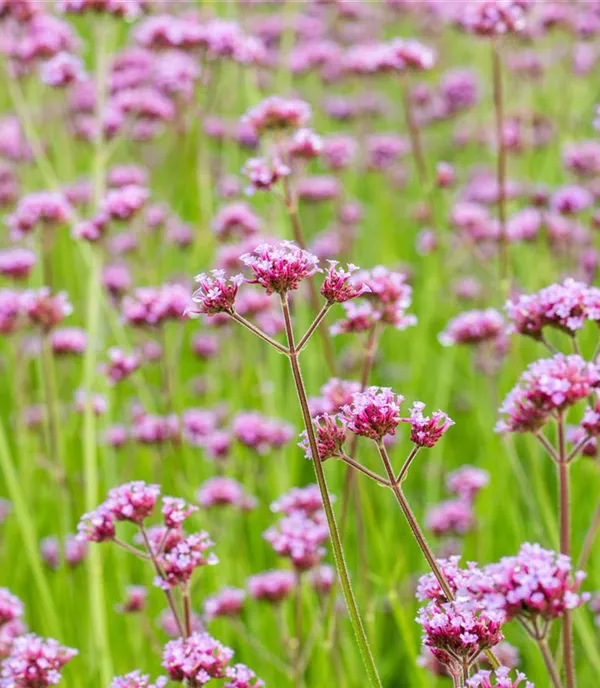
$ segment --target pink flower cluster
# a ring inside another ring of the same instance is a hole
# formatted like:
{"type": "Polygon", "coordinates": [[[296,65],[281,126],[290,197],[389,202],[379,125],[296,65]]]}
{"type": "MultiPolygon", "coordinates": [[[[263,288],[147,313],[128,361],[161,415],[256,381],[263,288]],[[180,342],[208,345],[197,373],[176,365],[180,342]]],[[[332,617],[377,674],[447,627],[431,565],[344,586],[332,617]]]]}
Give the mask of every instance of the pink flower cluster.
{"type": "Polygon", "coordinates": [[[236,275],[226,279],[224,270],[214,270],[209,274],[203,273],[196,276],[195,281],[201,286],[193,293],[191,298],[195,306],[189,306],[186,310],[187,315],[191,317],[202,315],[214,315],[218,313],[226,313],[233,314],[234,306],[239,287],[244,282],[243,275],[236,275]]]}
{"type": "Polygon", "coordinates": [[[464,665],[469,666],[473,663],[482,651],[491,648],[503,639],[501,628],[505,618],[501,612],[486,609],[474,601],[460,600],[461,601],[443,603],[431,602],[419,611],[417,621],[423,628],[423,644],[432,650],[433,655],[447,666],[450,674],[457,674],[464,665]]]}
{"type": "Polygon", "coordinates": [[[134,373],[140,367],[140,360],[138,356],[134,354],[130,355],[118,348],[114,347],[108,350],[109,362],[102,367],[102,371],[110,384],[116,384],[124,380],[134,373]]]}
{"type": "Polygon", "coordinates": [[[469,0],[459,10],[457,21],[458,25],[467,32],[478,36],[489,37],[522,31],[526,25],[526,13],[532,4],[532,0],[469,0]]]}
{"type": "Polygon", "coordinates": [[[247,583],[249,592],[253,599],[267,601],[273,604],[278,604],[290,595],[296,584],[296,578],[294,572],[287,570],[270,570],[250,577],[247,583]]]}
{"type": "Polygon", "coordinates": [[[309,123],[311,116],[310,106],[302,100],[282,98],[278,96],[270,96],[248,111],[242,120],[251,125],[256,132],[261,133],[286,129],[298,129],[305,126],[309,123]]]}
{"type": "Polygon", "coordinates": [[[266,417],[258,412],[252,411],[248,412],[239,412],[232,420],[232,431],[235,438],[242,444],[260,454],[264,454],[274,449],[278,449],[286,445],[292,438],[294,434],[293,428],[286,423],[266,417]]]}
{"type": "Polygon", "coordinates": [[[171,680],[184,683],[191,688],[200,688],[213,679],[224,679],[226,667],[233,657],[233,651],[226,647],[204,632],[196,632],[187,638],[181,638],[168,642],[164,649],[162,665],[168,673],[171,680]]]}
{"type": "Polygon", "coordinates": [[[7,219],[7,223],[10,229],[13,239],[19,239],[30,233],[37,227],[54,227],[68,223],[72,216],[72,209],[63,194],[56,192],[43,191],[29,194],[20,199],[15,210],[7,219]]]}
{"type": "Polygon", "coordinates": [[[232,478],[222,477],[217,476],[207,480],[202,484],[197,492],[197,499],[200,506],[206,509],[225,506],[233,506],[241,509],[245,511],[252,510],[256,505],[256,499],[246,494],[241,484],[232,478]]]}
{"type": "Polygon", "coordinates": [[[322,519],[318,518],[319,512],[310,517],[298,511],[281,519],[277,526],[269,528],[264,534],[265,539],[269,542],[277,554],[290,559],[295,569],[299,571],[306,571],[316,566],[321,560],[325,553],[322,544],[328,539],[329,533],[327,525],[322,519]]]}
{"type": "Polygon", "coordinates": [[[188,288],[180,284],[172,283],[166,283],[157,288],[149,287],[138,288],[131,294],[124,297],[121,304],[122,317],[126,323],[137,327],[152,326],[159,326],[168,321],[184,319],[189,302],[189,293],[188,288]]]}
{"type": "Polygon", "coordinates": [[[214,595],[206,598],[204,602],[204,616],[209,621],[223,616],[230,617],[239,615],[242,610],[246,596],[246,592],[241,589],[230,587],[224,587],[214,595]]]}
{"type": "Polygon", "coordinates": [[[53,639],[45,639],[33,634],[27,634],[14,639],[10,654],[2,663],[0,674],[0,684],[8,688],[12,686],[22,688],[45,688],[60,683],[62,668],[78,654],[77,650],[63,646],[53,639]]]}
{"type": "MultiPolygon", "coordinates": [[[[346,440],[347,427],[344,421],[340,422],[336,416],[325,414],[314,418],[313,422],[319,457],[321,461],[334,457],[339,457],[343,452],[343,446],[346,440]]],[[[307,432],[303,431],[301,434],[302,439],[298,446],[305,450],[305,458],[313,459],[312,453],[307,432]]]]}
{"type": "Polygon", "coordinates": [[[410,418],[405,420],[411,424],[411,433],[410,438],[413,443],[419,447],[433,448],[445,433],[455,423],[443,411],[436,411],[432,413],[431,417],[425,417],[422,412],[425,407],[425,403],[415,401],[410,411],[410,418]]]}
{"type": "Polygon", "coordinates": [[[593,394],[594,390],[600,386],[600,371],[596,365],[585,361],[579,356],[558,354],[549,359],[541,359],[531,364],[521,377],[519,382],[507,396],[500,408],[500,413],[505,417],[497,425],[497,432],[535,432],[552,418],[557,416],[581,400],[593,394]]]}
{"type": "Polygon", "coordinates": [[[466,684],[467,688],[519,688],[534,688],[534,684],[526,679],[528,678],[521,672],[517,671],[514,679],[510,677],[510,668],[502,666],[493,672],[489,670],[482,670],[478,672],[471,678],[467,680],[466,684]]]}
{"type": "Polygon", "coordinates": [[[269,244],[261,244],[252,252],[241,257],[242,262],[252,271],[253,279],[248,282],[259,284],[266,290],[267,294],[277,293],[283,295],[298,288],[301,281],[313,275],[320,270],[318,266],[319,261],[317,257],[298,247],[293,242],[285,241],[276,246],[269,244]]]}
{"type": "Polygon", "coordinates": [[[567,277],[561,284],[553,284],[533,294],[525,294],[512,301],[508,301],[505,308],[514,330],[518,333],[538,339],[542,337],[544,327],[556,328],[572,336],[589,320],[596,322],[600,321],[600,290],[567,277]]]}
{"type": "Polygon", "coordinates": [[[464,312],[449,322],[446,328],[439,336],[440,342],[445,346],[464,344],[476,345],[486,342],[495,341],[503,336],[505,329],[505,323],[500,313],[492,308],[484,310],[473,310],[464,312]]]}
{"type": "Polygon", "coordinates": [[[382,388],[371,386],[364,392],[355,393],[352,398],[352,402],[344,406],[340,414],[340,418],[347,426],[351,432],[378,441],[387,435],[394,435],[397,427],[401,420],[399,406],[405,398],[400,395],[395,395],[390,388],[382,388]]]}

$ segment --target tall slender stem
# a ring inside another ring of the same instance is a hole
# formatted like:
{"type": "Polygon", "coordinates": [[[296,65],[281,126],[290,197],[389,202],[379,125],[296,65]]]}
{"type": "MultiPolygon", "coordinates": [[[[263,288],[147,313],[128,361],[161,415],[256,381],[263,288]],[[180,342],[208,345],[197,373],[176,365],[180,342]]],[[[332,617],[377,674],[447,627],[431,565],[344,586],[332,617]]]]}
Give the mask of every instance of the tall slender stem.
{"type": "Polygon", "coordinates": [[[590,525],[586,534],[578,562],[577,568],[581,570],[585,570],[593,546],[600,526],[600,500],[599,500],[594,512],[590,525]]]}
{"type": "Polygon", "coordinates": [[[420,184],[424,186],[427,182],[427,171],[419,126],[415,118],[410,96],[410,90],[408,82],[404,82],[403,87],[402,98],[406,124],[409,134],[412,154],[418,174],[420,184]]]}
{"type": "Polygon", "coordinates": [[[420,448],[418,445],[415,445],[409,454],[397,477],[395,481],[399,485],[406,477],[409,469],[420,448]]]}
{"type": "Polygon", "coordinates": [[[392,486],[391,488],[407,520],[413,534],[419,546],[448,601],[454,601],[454,594],[450,587],[446,578],[441,570],[412,510],[409,505],[401,489],[395,482],[395,478],[393,469],[383,442],[381,441],[377,443],[378,450],[392,486]]]}
{"type": "Polygon", "coordinates": [[[328,525],[337,572],[345,599],[351,622],[368,676],[370,684],[375,687],[382,686],[356,602],[344,556],[342,545],[327,485],[322,463],[319,457],[318,447],[308,403],[307,395],[295,346],[293,330],[287,297],[287,295],[282,295],[281,302],[289,351],[289,358],[309,445],[313,459],[312,463],[314,468],[328,525]]]}
{"type": "Polygon", "coordinates": [[[363,466],[358,462],[346,455],[341,455],[337,457],[351,467],[369,477],[377,483],[386,487],[391,487],[390,482],[384,479],[373,471],[363,466]]]}
{"type": "Polygon", "coordinates": [[[236,312],[230,314],[233,319],[245,327],[268,344],[282,353],[288,354],[288,350],[257,327],[236,312]]]}
{"type": "Polygon", "coordinates": [[[302,571],[296,571],[295,602],[294,614],[295,628],[294,667],[295,682],[294,684],[296,688],[300,688],[304,685],[303,674],[303,664],[302,660],[303,650],[303,630],[302,607],[302,571]]]}
{"type": "Polygon", "coordinates": [[[326,302],[323,306],[303,337],[302,337],[297,346],[297,352],[300,353],[307,343],[316,329],[318,327],[325,317],[333,304],[332,302],[326,302]]]}
{"type": "MultiPolygon", "coordinates": [[[[164,580],[165,576],[147,534],[147,532],[143,525],[139,525],[140,531],[146,548],[156,572],[159,577],[164,580]]],[[[187,637],[186,632],[186,628],[182,622],[171,591],[165,588],[164,592],[173,617],[179,632],[182,637],[187,637]]]]}
{"type": "MultiPolygon", "coordinates": [[[[288,177],[283,177],[283,187],[284,203],[290,219],[293,237],[296,242],[302,249],[306,249],[306,244],[298,211],[297,202],[293,195],[288,177]]],[[[333,346],[330,333],[323,323],[319,328],[319,332],[321,336],[325,358],[328,367],[331,375],[336,375],[336,367],[333,346]]],[[[311,306],[314,312],[319,312],[319,298],[317,290],[313,280],[309,280],[309,297],[311,306]]]]}
{"type": "MultiPolygon", "coordinates": [[[[565,431],[565,424],[562,414],[558,420],[558,445],[559,499],[560,535],[560,551],[567,556],[571,556],[570,531],[570,484],[569,465],[566,460],[565,431]]],[[[576,684],[574,663],[572,618],[571,611],[566,609],[564,613],[562,631],[564,662],[567,688],[573,688],[576,684]]]]}
{"type": "Polygon", "coordinates": [[[536,642],[539,648],[554,688],[563,688],[561,680],[557,669],[545,638],[536,638],[536,642]]]}
{"type": "Polygon", "coordinates": [[[492,40],[491,45],[493,92],[495,119],[497,155],[498,214],[500,228],[499,245],[500,278],[507,289],[508,271],[508,248],[506,228],[506,149],[504,141],[504,105],[502,79],[502,64],[498,45],[496,41],[492,40]]]}

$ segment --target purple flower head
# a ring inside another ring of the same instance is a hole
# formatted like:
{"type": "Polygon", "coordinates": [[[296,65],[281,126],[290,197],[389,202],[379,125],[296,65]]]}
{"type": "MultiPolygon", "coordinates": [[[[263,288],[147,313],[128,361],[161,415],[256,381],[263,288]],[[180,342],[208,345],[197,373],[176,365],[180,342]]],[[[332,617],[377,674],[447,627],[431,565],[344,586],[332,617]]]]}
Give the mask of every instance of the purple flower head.
{"type": "Polygon", "coordinates": [[[140,359],[136,354],[128,355],[119,348],[113,347],[108,352],[109,362],[102,367],[102,371],[111,385],[117,384],[127,378],[140,367],[140,359]]]}
{"type": "Polygon", "coordinates": [[[486,609],[471,600],[459,600],[445,603],[431,602],[419,611],[417,621],[423,628],[423,644],[431,649],[435,657],[448,666],[449,673],[456,673],[461,670],[463,664],[470,666],[481,652],[494,646],[503,639],[501,628],[505,616],[500,612],[486,609]]]}
{"type": "Polygon", "coordinates": [[[220,209],[213,220],[212,225],[213,231],[218,239],[222,241],[230,239],[240,239],[257,234],[261,227],[261,222],[259,218],[247,203],[240,201],[236,201],[225,206],[220,209]]]}
{"type": "Polygon", "coordinates": [[[342,320],[335,323],[331,326],[330,330],[333,335],[364,332],[370,330],[375,324],[381,320],[381,313],[370,303],[356,303],[352,301],[343,304],[346,317],[342,320]]]}
{"type": "Polygon", "coordinates": [[[509,619],[521,616],[528,621],[538,616],[546,621],[562,616],[566,610],[575,609],[587,600],[587,595],[577,593],[586,574],[581,571],[573,571],[570,557],[543,548],[538,544],[525,543],[515,557],[504,557],[497,563],[490,564],[484,568],[485,581],[481,587],[480,594],[487,607],[501,610],[509,619]]]}
{"type": "Polygon", "coordinates": [[[500,412],[505,418],[496,426],[499,432],[535,432],[553,417],[590,395],[600,386],[600,372],[595,364],[584,361],[580,356],[557,354],[552,358],[539,360],[531,364],[521,377],[519,382],[507,396],[500,408],[500,412]]]}
{"type": "Polygon", "coordinates": [[[410,438],[413,443],[420,447],[432,448],[441,438],[445,433],[454,423],[444,412],[440,411],[433,412],[431,417],[425,417],[422,412],[426,405],[421,402],[415,402],[410,411],[410,418],[404,420],[411,424],[411,433],[410,438]]]}
{"type": "Polygon", "coordinates": [[[205,481],[200,487],[197,493],[197,499],[200,506],[207,509],[212,507],[233,506],[246,510],[253,509],[257,501],[252,497],[246,495],[241,484],[233,479],[225,477],[215,477],[205,481]]]}
{"type": "Polygon", "coordinates": [[[101,504],[97,509],[82,516],[78,525],[78,537],[84,541],[95,542],[105,542],[113,540],[115,536],[115,526],[114,517],[110,509],[105,504],[101,504]]]}
{"type": "Polygon", "coordinates": [[[514,679],[510,677],[510,669],[505,666],[500,666],[495,671],[483,670],[479,671],[471,678],[467,680],[466,684],[467,688],[534,688],[534,684],[526,679],[528,678],[521,672],[517,671],[514,679]]]}
{"type": "Polygon", "coordinates": [[[0,684],[8,688],[12,686],[22,688],[44,688],[58,684],[61,679],[61,672],[64,666],[74,657],[78,654],[77,650],[60,645],[56,640],[43,638],[34,634],[27,634],[19,637],[14,640],[9,656],[3,661],[0,676],[0,684]]]}
{"type": "Polygon", "coordinates": [[[266,160],[263,158],[252,158],[247,160],[242,170],[242,174],[247,177],[250,183],[247,192],[251,195],[255,190],[268,191],[282,178],[291,175],[291,169],[278,159],[266,160]]]}
{"type": "Polygon", "coordinates": [[[138,670],[137,670],[122,676],[115,677],[111,683],[110,688],[164,688],[167,684],[167,679],[163,677],[159,677],[155,682],[151,682],[150,676],[142,673],[138,670]]]}
{"type": "Polygon", "coordinates": [[[490,477],[487,471],[469,465],[465,465],[448,474],[446,478],[446,484],[448,491],[466,500],[472,501],[479,491],[489,484],[490,477]]]}
{"type": "Polygon", "coordinates": [[[76,535],[68,534],[65,538],[64,547],[65,562],[69,568],[75,568],[84,561],[88,553],[87,542],[82,540],[76,535]]]}
{"type": "Polygon", "coordinates": [[[427,512],[426,517],[426,524],[428,529],[436,536],[451,535],[463,536],[473,530],[476,522],[471,501],[461,498],[444,501],[431,507],[427,512]]]}
{"type": "Polygon", "coordinates": [[[149,197],[149,192],[147,188],[135,185],[129,185],[109,190],[106,196],[102,203],[102,211],[113,220],[123,221],[127,221],[133,218],[140,210],[149,197]]]}
{"type": "Polygon", "coordinates": [[[309,123],[311,116],[310,106],[304,101],[296,99],[287,99],[276,96],[271,96],[262,101],[246,113],[243,120],[250,124],[258,134],[270,131],[278,131],[288,129],[298,129],[305,126],[309,123]]]}
{"type": "Polygon", "coordinates": [[[401,420],[399,406],[405,398],[401,395],[395,395],[390,388],[383,388],[372,386],[364,392],[355,393],[352,398],[352,402],[343,407],[339,416],[342,422],[346,423],[348,429],[358,435],[364,436],[379,442],[385,435],[394,435],[398,424],[401,420]]]}
{"type": "Polygon", "coordinates": [[[74,328],[62,328],[54,330],[51,334],[50,341],[53,353],[60,356],[73,354],[80,355],[84,352],[87,344],[87,336],[84,330],[72,327],[74,328]]]}
{"type": "Polygon", "coordinates": [[[228,668],[227,666],[226,673],[227,681],[222,688],[264,688],[265,685],[263,681],[256,676],[255,672],[250,669],[246,666],[242,664],[237,664],[228,668]]]}
{"type": "Polygon", "coordinates": [[[7,277],[18,280],[27,278],[36,262],[36,255],[32,251],[22,248],[12,248],[0,252],[0,274],[7,277]]]}
{"type": "Polygon", "coordinates": [[[331,303],[342,303],[357,297],[370,290],[369,284],[363,283],[357,287],[351,280],[353,273],[360,269],[352,264],[348,264],[348,270],[338,267],[338,261],[329,260],[330,267],[321,289],[321,294],[331,303]]]}
{"type": "Polygon", "coordinates": [[[395,62],[395,68],[401,71],[409,70],[412,71],[423,71],[430,70],[434,66],[436,59],[436,54],[432,49],[415,39],[411,39],[395,38],[390,45],[390,49],[395,62]]]}
{"type": "Polygon", "coordinates": [[[50,331],[66,318],[72,311],[72,307],[65,292],[60,292],[52,296],[49,287],[43,287],[36,291],[30,290],[23,293],[21,299],[22,309],[32,324],[39,326],[43,331],[50,331]]]}
{"type": "Polygon", "coordinates": [[[532,4],[531,0],[470,0],[459,8],[459,14],[457,18],[457,22],[460,28],[469,33],[483,37],[494,37],[494,36],[520,32],[526,27],[526,12],[532,4]]]}
{"type": "Polygon", "coordinates": [[[286,142],[285,146],[287,153],[290,157],[305,160],[310,160],[319,156],[323,150],[323,142],[320,136],[307,127],[296,131],[290,139],[286,142]]]}
{"type": "MultiPolygon", "coordinates": [[[[325,414],[316,417],[313,421],[319,455],[321,461],[338,456],[343,452],[343,446],[346,440],[346,426],[343,421],[339,422],[338,417],[325,414]]],[[[302,441],[297,445],[304,449],[306,458],[311,459],[313,458],[307,433],[304,431],[301,433],[302,441]]]]}
{"type": "Polygon", "coordinates": [[[336,177],[325,175],[320,175],[316,176],[306,176],[297,181],[296,189],[297,195],[300,200],[308,203],[318,203],[333,200],[340,195],[340,183],[336,177]]]}
{"type": "Polygon", "coordinates": [[[147,599],[147,590],[145,586],[135,585],[129,585],[125,591],[125,598],[122,603],[116,606],[116,610],[124,614],[130,614],[142,612],[146,607],[147,599]]]}
{"type": "Polygon", "coordinates": [[[63,88],[69,86],[74,83],[85,80],[86,76],[81,58],[66,52],[60,52],[42,65],[40,75],[43,82],[51,86],[63,88]]]}
{"type": "Polygon", "coordinates": [[[505,309],[514,329],[517,333],[540,339],[544,327],[551,327],[572,335],[585,324],[586,318],[595,319],[593,303],[597,291],[584,283],[568,278],[559,284],[553,284],[533,294],[519,296],[517,299],[506,303],[505,309]]]}
{"type": "Polygon", "coordinates": [[[184,587],[188,585],[194,571],[200,567],[217,564],[219,560],[214,553],[206,553],[214,544],[206,531],[187,536],[174,546],[159,557],[159,561],[165,577],[158,577],[154,580],[156,586],[166,590],[180,586],[184,587]]]}
{"type": "Polygon", "coordinates": [[[264,534],[265,539],[269,542],[277,554],[289,558],[296,569],[300,571],[306,571],[311,569],[319,563],[326,552],[322,545],[328,538],[328,528],[326,523],[316,521],[299,512],[295,512],[288,516],[282,518],[276,527],[269,528],[264,534]]]}
{"type": "Polygon", "coordinates": [[[162,514],[165,527],[169,529],[180,529],[184,521],[192,514],[198,510],[197,506],[187,504],[184,499],[171,497],[163,497],[162,502],[162,514]]]}
{"type": "Polygon", "coordinates": [[[0,334],[9,334],[15,331],[20,322],[22,313],[23,312],[21,295],[19,292],[8,289],[0,289],[0,334]]]}
{"type": "Polygon", "coordinates": [[[323,156],[327,165],[334,170],[341,170],[347,168],[350,164],[355,156],[357,151],[357,144],[354,138],[343,135],[331,135],[326,138],[323,145],[323,156]]]}
{"type": "Polygon", "coordinates": [[[287,570],[271,570],[249,577],[247,584],[249,593],[252,598],[259,600],[267,601],[273,604],[280,603],[290,595],[296,584],[296,578],[294,572],[287,570]]]}
{"type": "Polygon", "coordinates": [[[594,140],[585,140],[570,145],[564,150],[563,160],[566,168],[581,178],[592,178],[600,174],[600,143],[594,140]]]}
{"type": "Polygon", "coordinates": [[[162,666],[166,669],[172,681],[185,683],[191,688],[200,688],[213,679],[226,678],[225,670],[227,665],[233,657],[233,651],[226,647],[204,632],[196,632],[187,638],[181,638],[168,642],[163,651],[162,666]]]}
{"type": "Polygon", "coordinates": [[[84,14],[90,12],[111,14],[116,17],[122,18],[130,21],[136,19],[148,8],[149,4],[148,0],[58,0],[57,4],[57,8],[59,12],[70,14],[84,14]]]}
{"type": "Polygon", "coordinates": [[[243,275],[236,275],[226,279],[224,270],[214,270],[209,274],[203,273],[196,276],[195,280],[200,286],[193,294],[191,298],[196,306],[189,306],[186,312],[191,317],[202,315],[213,315],[219,313],[233,313],[235,300],[240,286],[244,280],[243,275]]]}
{"type": "Polygon", "coordinates": [[[446,328],[439,336],[440,341],[445,347],[457,344],[480,344],[484,342],[496,340],[504,334],[505,324],[500,312],[490,308],[485,310],[473,310],[464,312],[449,322],[446,328]]]}
{"type": "Polygon", "coordinates": [[[336,575],[333,567],[326,564],[323,564],[316,567],[310,572],[309,577],[310,584],[316,592],[323,595],[327,595],[330,591],[336,580],[336,575]]]}
{"type": "Polygon", "coordinates": [[[93,243],[98,241],[104,237],[109,227],[109,216],[102,212],[98,215],[90,219],[80,221],[73,226],[72,235],[75,238],[93,243]]]}
{"type": "Polygon", "coordinates": [[[14,595],[6,588],[0,588],[0,626],[20,618],[23,616],[24,610],[23,604],[19,598],[14,595]]]}
{"type": "Polygon", "coordinates": [[[160,493],[160,487],[156,485],[150,485],[142,481],[132,481],[110,490],[105,504],[107,508],[117,521],[130,521],[137,524],[142,524],[152,513],[160,493]]]}
{"type": "Polygon", "coordinates": [[[241,589],[229,587],[224,587],[214,595],[205,599],[204,604],[204,613],[207,620],[211,620],[221,617],[231,617],[238,616],[242,611],[247,592],[241,589]]]}
{"type": "MultiPolygon", "coordinates": [[[[319,488],[315,483],[301,488],[295,487],[271,504],[271,510],[275,513],[281,513],[289,516],[295,513],[299,513],[307,517],[310,517],[323,510],[323,504],[319,488]]],[[[334,497],[330,496],[331,501],[334,501],[334,497]]]]}
{"type": "Polygon", "coordinates": [[[575,185],[562,187],[555,191],[550,200],[551,209],[563,215],[573,215],[581,212],[589,208],[593,203],[593,196],[588,190],[581,186],[575,185]]]}
{"type": "Polygon", "coordinates": [[[62,193],[45,191],[29,194],[21,198],[13,214],[6,219],[11,232],[11,236],[15,239],[19,239],[32,232],[38,225],[45,226],[55,226],[66,224],[72,218],[72,210],[62,193]]]}
{"type": "Polygon", "coordinates": [[[266,290],[267,294],[277,293],[282,295],[290,291],[297,289],[301,281],[310,277],[320,270],[318,266],[319,260],[316,256],[300,248],[290,241],[283,241],[279,245],[261,244],[251,253],[242,255],[241,260],[251,271],[253,275],[253,279],[247,282],[260,284],[266,290]]]}

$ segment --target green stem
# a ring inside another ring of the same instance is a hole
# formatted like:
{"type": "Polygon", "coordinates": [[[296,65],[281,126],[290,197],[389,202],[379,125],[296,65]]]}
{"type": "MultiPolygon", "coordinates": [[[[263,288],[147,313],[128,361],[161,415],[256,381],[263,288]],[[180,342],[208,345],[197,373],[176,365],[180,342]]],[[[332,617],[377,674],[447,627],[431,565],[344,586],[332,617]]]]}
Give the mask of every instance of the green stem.
{"type": "Polygon", "coordinates": [[[315,472],[329,529],[336,568],[343,592],[351,622],[371,686],[378,687],[382,686],[356,602],[344,556],[342,545],[327,485],[322,463],[319,458],[318,447],[308,403],[307,395],[302,376],[294,341],[294,337],[289,308],[286,294],[281,299],[289,351],[289,358],[306,431],[313,460],[312,462],[315,472]]]}

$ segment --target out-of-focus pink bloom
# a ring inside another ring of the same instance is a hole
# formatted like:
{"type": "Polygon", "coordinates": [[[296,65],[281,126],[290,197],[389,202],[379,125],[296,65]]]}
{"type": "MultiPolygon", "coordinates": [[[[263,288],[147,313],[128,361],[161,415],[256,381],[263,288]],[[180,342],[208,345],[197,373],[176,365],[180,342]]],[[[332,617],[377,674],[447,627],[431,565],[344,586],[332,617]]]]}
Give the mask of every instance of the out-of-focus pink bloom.
{"type": "Polygon", "coordinates": [[[199,408],[189,408],[183,414],[181,420],[183,435],[189,443],[195,446],[203,446],[204,440],[217,429],[218,421],[217,414],[211,410],[199,408]]]}
{"type": "Polygon", "coordinates": [[[50,343],[54,354],[59,355],[65,355],[72,354],[79,355],[84,352],[87,344],[87,336],[84,330],[75,327],[71,328],[63,328],[54,330],[51,334],[50,343]]]}
{"type": "Polygon", "coordinates": [[[565,186],[560,188],[553,193],[550,199],[550,205],[551,209],[563,215],[573,215],[588,209],[593,203],[593,196],[588,190],[581,186],[574,185],[570,186],[565,186]]]}
{"type": "Polygon", "coordinates": [[[434,535],[439,536],[452,534],[461,536],[465,535],[474,528],[476,521],[471,502],[462,498],[444,501],[430,508],[427,513],[426,518],[426,523],[427,527],[434,535]]]}
{"type": "Polygon", "coordinates": [[[18,280],[27,278],[36,262],[36,255],[32,251],[22,248],[14,248],[5,250],[0,252],[0,274],[18,280]]]}
{"type": "Polygon", "coordinates": [[[42,65],[40,75],[43,82],[54,87],[66,87],[76,82],[84,80],[86,76],[81,58],[66,52],[60,52],[42,65]]]}
{"type": "Polygon", "coordinates": [[[271,160],[266,160],[262,158],[252,158],[247,160],[242,170],[242,174],[251,182],[246,192],[251,193],[258,190],[263,191],[268,191],[282,178],[290,175],[291,171],[289,167],[279,160],[275,159],[271,160]]]}
{"type": "Polygon", "coordinates": [[[264,537],[271,545],[278,555],[290,558],[293,565],[298,571],[306,571],[312,568],[320,562],[325,553],[322,544],[328,539],[328,528],[326,523],[316,521],[299,512],[295,512],[288,516],[282,518],[276,526],[270,528],[264,533],[264,537]]]}
{"type": "Polygon", "coordinates": [[[487,471],[469,465],[465,465],[448,474],[446,478],[446,486],[450,492],[457,495],[461,498],[472,501],[478,492],[489,484],[490,477],[487,471]]]}
{"type": "Polygon", "coordinates": [[[115,384],[127,378],[138,369],[140,362],[139,358],[134,354],[128,355],[119,348],[114,347],[108,350],[109,362],[102,366],[102,371],[108,380],[110,384],[115,384]]]}
{"type": "Polygon", "coordinates": [[[147,590],[145,586],[137,585],[131,585],[126,588],[124,601],[116,606],[117,611],[124,614],[128,614],[141,612],[146,608],[147,596],[147,590]]]}
{"type": "MultiPolygon", "coordinates": [[[[271,510],[275,513],[281,513],[289,516],[295,513],[300,513],[307,517],[312,516],[323,510],[323,504],[319,488],[315,483],[301,488],[295,487],[271,504],[271,510]]],[[[334,497],[330,496],[331,500],[334,501],[334,497]]]]}
{"type": "Polygon", "coordinates": [[[72,307],[65,292],[60,292],[53,295],[48,287],[43,287],[36,291],[32,290],[25,291],[21,298],[21,303],[23,311],[31,323],[40,327],[45,331],[50,331],[64,320],[72,311],[72,307]]]}
{"type": "Polygon", "coordinates": [[[167,684],[167,679],[163,677],[157,678],[155,682],[151,682],[150,675],[142,674],[138,669],[125,675],[115,677],[111,683],[110,688],[164,688],[167,684]]]}
{"type": "Polygon", "coordinates": [[[489,37],[519,32],[525,29],[527,11],[533,3],[528,0],[470,0],[459,8],[457,19],[458,26],[467,32],[478,36],[489,37]]]}
{"type": "Polygon", "coordinates": [[[94,415],[99,416],[105,414],[108,409],[108,403],[106,398],[103,394],[95,393],[90,394],[86,390],[78,389],[75,393],[75,398],[74,407],[77,412],[83,414],[85,413],[88,406],[90,406],[94,415]]]}
{"type": "Polygon", "coordinates": [[[250,669],[246,666],[242,664],[238,664],[226,668],[225,673],[228,681],[223,686],[223,688],[264,688],[265,685],[263,681],[256,676],[255,672],[250,669]]]}
{"type": "Polygon", "coordinates": [[[110,294],[116,297],[121,295],[130,289],[132,283],[132,279],[129,270],[125,265],[119,264],[110,264],[105,266],[102,276],[102,280],[103,284],[110,294]]]}
{"type": "Polygon", "coordinates": [[[166,416],[159,416],[145,413],[135,419],[132,428],[132,436],[135,441],[145,445],[164,444],[168,442],[176,442],[179,438],[179,423],[177,417],[172,415],[166,416]]]}
{"type": "Polygon", "coordinates": [[[231,505],[245,510],[249,510],[255,507],[256,502],[255,498],[246,495],[241,484],[231,478],[221,477],[217,477],[206,480],[200,487],[197,493],[197,499],[200,506],[207,509],[214,507],[227,506],[231,505]]]}
{"type": "Polygon", "coordinates": [[[261,227],[261,222],[259,218],[247,203],[240,201],[236,201],[221,208],[213,220],[212,225],[213,231],[219,240],[241,239],[258,233],[261,227]]]}
{"type": "Polygon", "coordinates": [[[7,289],[0,289],[0,333],[5,335],[14,332],[19,324],[23,313],[21,294],[13,290],[7,289]]]}
{"type": "Polygon", "coordinates": [[[214,357],[218,352],[220,347],[219,340],[217,337],[208,333],[200,333],[195,335],[192,341],[192,351],[200,360],[208,360],[214,357]]]}
{"type": "Polygon", "coordinates": [[[250,577],[247,582],[248,590],[251,597],[258,600],[263,600],[275,604],[279,603],[289,597],[296,584],[295,574],[289,570],[270,570],[250,577]]]}
{"type": "Polygon", "coordinates": [[[368,166],[372,169],[380,171],[388,169],[400,158],[408,154],[410,150],[410,147],[406,140],[394,134],[371,134],[366,141],[366,153],[368,166]]]}
{"type": "Polygon", "coordinates": [[[340,185],[338,180],[334,177],[323,175],[318,176],[313,176],[305,177],[299,180],[296,185],[296,191],[298,198],[302,201],[309,203],[315,203],[329,201],[337,198],[340,194],[340,185]]]}
{"type": "Polygon", "coordinates": [[[323,157],[327,165],[334,170],[341,170],[347,168],[350,164],[355,156],[357,151],[357,143],[353,138],[343,135],[331,135],[324,140],[323,147],[323,157]]]}
{"type": "Polygon", "coordinates": [[[291,440],[294,434],[293,428],[289,425],[276,420],[268,418],[257,412],[240,412],[234,418],[232,424],[232,431],[235,438],[245,446],[254,450],[260,454],[266,453],[272,449],[281,448],[291,440]]]}
{"type": "Polygon", "coordinates": [[[136,289],[133,294],[125,296],[122,301],[121,308],[123,318],[128,323],[135,326],[158,326],[169,320],[182,320],[186,317],[185,313],[190,299],[188,287],[180,284],[164,284],[158,288],[146,287],[136,289]]]}
{"type": "Polygon", "coordinates": [[[323,149],[323,140],[309,128],[303,128],[296,131],[291,138],[287,141],[285,145],[287,153],[292,158],[296,158],[306,160],[314,159],[320,155],[323,149]]]}
{"type": "Polygon", "coordinates": [[[504,320],[499,312],[491,308],[482,311],[478,310],[466,311],[458,316],[449,323],[446,329],[439,336],[440,341],[445,347],[457,344],[478,344],[489,341],[496,340],[503,335],[505,328],[504,320]]]}
{"type": "Polygon", "coordinates": [[[247,592],[241,589],[229,587],[224,587],[214,595],[206,598],[204,602],[204,615],[209,620],[224,616],[230,617],[239,615],[242,611],[247,592]]]}
{"type": "Polygon", "coordinates": [[[275,131],[285,129],[298,129],[305,126],[309,123],[311,116],[310,106],[304,101],[296,99],[287,99],[276,96],[270,96],[248,111],[244,118],[259,134],[268,131],[275,131]]]}
{"type": "Polygon", "coordinates": [[[6,219],[13,239],[19,239],[32,232],[37,226],[52,227],[67,224],[72,216],[72,210],[63,194],[58,192],[43,191],[31,193],[21,198],[14,212],[6,219]]]}

